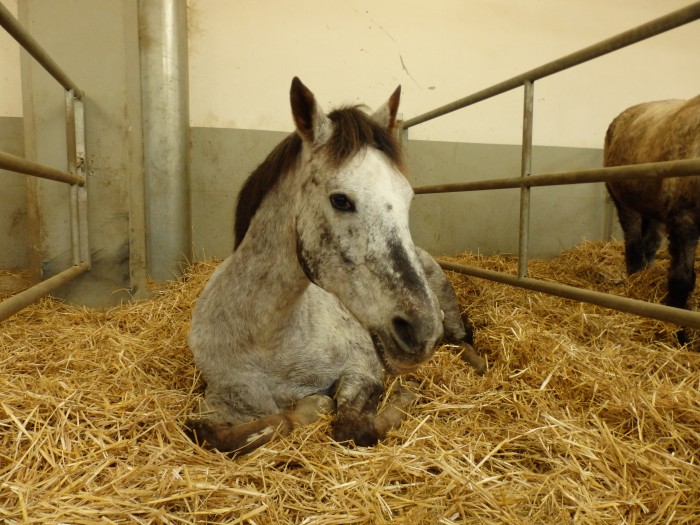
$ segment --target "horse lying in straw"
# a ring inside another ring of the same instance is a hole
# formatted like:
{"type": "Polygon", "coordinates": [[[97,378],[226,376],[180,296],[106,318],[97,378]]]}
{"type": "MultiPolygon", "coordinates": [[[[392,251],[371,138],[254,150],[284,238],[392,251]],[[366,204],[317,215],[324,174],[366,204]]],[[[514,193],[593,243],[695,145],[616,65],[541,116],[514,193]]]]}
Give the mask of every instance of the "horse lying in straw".
{"type": "Polygon", "coordinates": [[[400,147],[392,135],[399,103],[400,87],[371,117],[356,107],[337,109],[326,116],[317,105],[314,95],[296,78],[292,81],[290,99],[296,131],[279,144],[246,181],[237,200],[234,252],[214,271],[194,309],[189,344],[207,385],[201,416],[187,423],[192,438],[224,452],[248,452],[335,408],[334,439],[364,446],[374,444],[399,424],[414,395],[400,386],[390,396],[386,409],[376,414],[383,391],[383,373],[406,374],[431,357],[441,337],[462,347],[468,361],[482,373],[485,362],[473,352],[452,288],[438,265],[427,253],[414,246],[409,230],[409,206],[414,194],[404,175],[400,147]]]}
{"type": "MultiPolygon", "coordinates": [[[[696,249],[700,232],[700,175],[691,177],[632,180],[607,183],[607,189],[615,204],[625,240],[625,254],[627,273],[632,274],[651,265],[662,240],[662,227],[665,227],[671,260],[668,278],[668,292],[665,302],[673,307],[687,308],[688,299],[694,288],[696,279],[694,268],[696,249]]],[[[700,157],[700,95],[690,100],[666,100],[645,103],[628,108],[613,120],[607,131],[604,150],[604,166],[614,166],[700,157]]],[[[687,342],[687,334],[682,330],[677,334],[681,343],[687,342]]]]}

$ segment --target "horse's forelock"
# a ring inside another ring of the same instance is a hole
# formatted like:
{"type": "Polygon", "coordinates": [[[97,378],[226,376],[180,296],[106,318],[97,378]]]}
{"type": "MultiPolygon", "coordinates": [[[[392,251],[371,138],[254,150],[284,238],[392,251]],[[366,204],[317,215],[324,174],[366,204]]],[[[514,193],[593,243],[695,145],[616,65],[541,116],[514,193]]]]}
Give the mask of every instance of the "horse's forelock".
{"type": "Polygon", "coordinates": [[[336,109],[327,116],[334,123],[332,135],[323,147],[329,163],[338,168],[363,149],[369,147],[381,150],[400,171],[404,168],[402,152],[399,144],[390,131],[381,126],[362,110],[360,105],[336,109]]]}
{"type": "MultiPolygon", "coordinates": [[[[327,116],[333,123],[333,131],[327,142],[322,146],[321,152],[330,166],[338,168],[363,149],[369,147],[382,151],[396,168],[403,172],[404,165],[400,146],[389,130],[381,126],[357,106],[336,109],[327,116]]],[[[292,133],[278,145],[247,179],[238,196],[235,217],[234,234],[234,250],[239,246],[246,234],[252,219],[264,198],[275,186],[277,182],[296,167],[301,154],[302,138],[296,133],[292,133]]]]}

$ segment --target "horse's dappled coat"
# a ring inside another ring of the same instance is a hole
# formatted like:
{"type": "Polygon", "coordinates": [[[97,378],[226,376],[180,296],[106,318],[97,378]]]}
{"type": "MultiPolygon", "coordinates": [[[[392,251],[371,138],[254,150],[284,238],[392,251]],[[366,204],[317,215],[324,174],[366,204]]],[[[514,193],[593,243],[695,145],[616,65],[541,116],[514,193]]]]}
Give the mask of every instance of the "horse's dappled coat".
{"type": "Polygon", "coordinates": [[[408,226],[408,213],[413,192],[401,171],[403,164],[399,145],[392,136],[399,100],[399,90],[371,117],[356,107],[341,108],[326,116],[318,106],[312,93],[295,77],[289,94],[296,131],[277,147],[243,185],[236,209],[235,250],[215,271],[195,306],[189,343],[207,386],[201,418],[188,422],[196,438],[224,451],[248,451],[336,407],[334,438],[362,445],[373,444],[400,422],[401,412],[412,398],[405,390],[396,392],[386,413],[376,415],[383,389],[383,370],[399,374],[411,371],[432,355],[442,334],[469,347],[452,288],[432,258],[413,245],[408,226]]]}

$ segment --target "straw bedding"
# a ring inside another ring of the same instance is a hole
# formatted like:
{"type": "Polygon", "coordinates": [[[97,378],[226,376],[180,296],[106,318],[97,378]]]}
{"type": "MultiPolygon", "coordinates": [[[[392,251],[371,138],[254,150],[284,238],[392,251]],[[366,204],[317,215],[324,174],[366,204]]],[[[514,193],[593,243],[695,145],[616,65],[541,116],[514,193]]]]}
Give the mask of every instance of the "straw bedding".
{"type": "MultiPolygon", "coordinates": [[[[192,307],[215,262],[193,264],[183,278],[154,290],[154,299],[99,312],[43,300],[3,323],[0,332],[0,521],[7,523],[227,523],[266,524],[437,523],[525,524],[700,523],[700,354],[673,345],[674,326],[489,282],[451,274],[463,308],[475,323],[476,349],[488,359],[490,369],[480,378],[445,346],[406,383],[420,395],[403,426],[375,448],[347,448],[330,441],[330,418],[294,432],[291,436],[238,459],[195,447],[182,433],[182,421],[193,411],[202,388],[185,341],[192,307]]],[[[531,261],[530,276],[657,301],[665,289],[667,259],[629,280],[623,273],[622,244],[583,244],[550,261],[531,261]]],[[[451,260],[515,273],[516,262],[510,257],[467,254],[451,260]]],[[[697,309],[697,291],[691,303],[697,309]]]]}

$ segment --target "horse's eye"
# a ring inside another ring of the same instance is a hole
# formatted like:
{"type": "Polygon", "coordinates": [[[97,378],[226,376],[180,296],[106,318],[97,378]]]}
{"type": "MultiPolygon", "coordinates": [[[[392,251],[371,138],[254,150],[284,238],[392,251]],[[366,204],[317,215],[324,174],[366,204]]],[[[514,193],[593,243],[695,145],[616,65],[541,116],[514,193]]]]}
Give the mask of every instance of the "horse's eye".
{"type": "Polygon", "coordinates": [[[335,193],[330,196],[330,202],[334,208],[340,211],[350,212],[356,210],[354,205],[347,195],[340,193],[335,193]]]}

